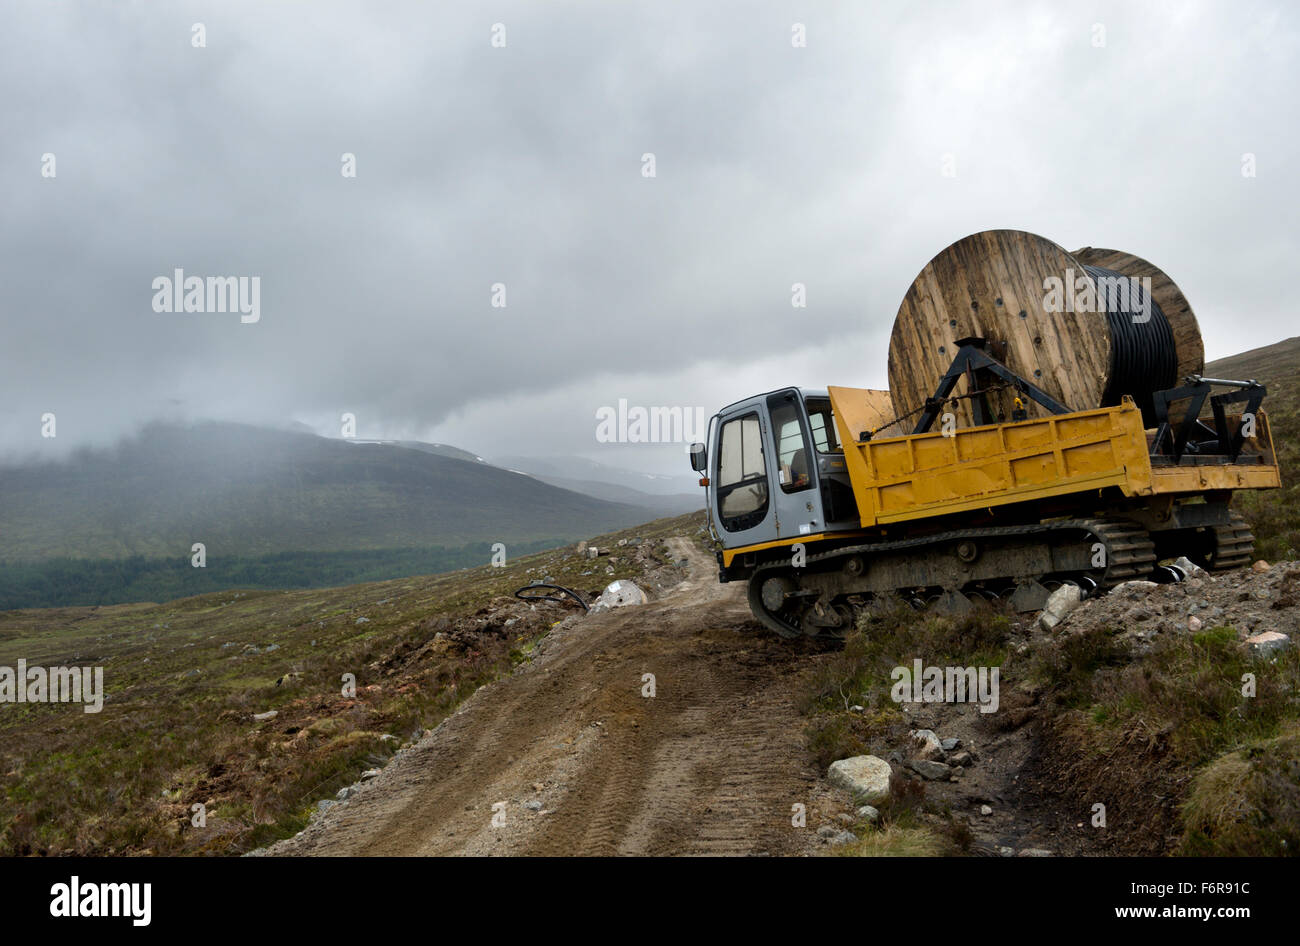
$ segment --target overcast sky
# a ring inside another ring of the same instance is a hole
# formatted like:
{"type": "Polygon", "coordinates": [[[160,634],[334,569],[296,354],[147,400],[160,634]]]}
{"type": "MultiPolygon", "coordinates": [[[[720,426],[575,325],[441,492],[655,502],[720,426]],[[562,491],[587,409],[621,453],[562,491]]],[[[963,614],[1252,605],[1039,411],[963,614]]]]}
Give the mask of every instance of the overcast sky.
{"type": "Polygon", "coordinates": [[[597,408],[616,404],[717,407],[781,384],[884,386],[888,336],[901,297],[928,258],[967,233],[1001,226],[1038,232],[1064,246],[1120,247],[1159,264],[1187,293],[1213,358],[1297,335],[1298,5],[1285,3],[555,3],[39,3],[0,6],[0,457],[19,458],[114,441],[154,418],[218,418],[279,425],[298,420],[336,437],[342,412],[356,414],[358,436],[436,439],[489,455],[581,454],[616,465],[685,470],[680,447],[610,447],[595,442],[597,408]],[[237,313],[155,313],[153,281],[179,267],[188,275],[260,276],[260,321],[244,325],[237,313]],[[791,308],[792,283],[807,284],[807,309],[791,308]],[[57,414],[57,438],[40,437],[43,413],[57,414]],[[492,284],[506,285],[506,307],[492,307],[492,284]],[[1242,176],[1242,154],[1255,154],[1257,177],[1242,176]],[[792,25],[805,24],[807,47],[792,46],[792,25]],[[344,153],[355,154],[356,177],[341,174],[344,153]],[[644,154],[654,153],[655,177],[643,176],[644,154]],[[493,46],[494,24],[504,24],[505,47],[493,46]]]}

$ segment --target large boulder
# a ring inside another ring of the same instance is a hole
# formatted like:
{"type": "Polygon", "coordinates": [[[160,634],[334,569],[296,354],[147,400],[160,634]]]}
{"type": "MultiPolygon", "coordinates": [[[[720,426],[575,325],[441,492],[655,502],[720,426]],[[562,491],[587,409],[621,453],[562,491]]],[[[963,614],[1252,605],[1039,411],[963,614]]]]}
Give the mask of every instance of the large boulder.
{"type": "Polygon", "coordinates": [[[832,785],[849,791],[857,804],[874,806],[887,799],[890,793],[889,784],[892,771],[889,762],[872,755],[863,755],[835,761],[829,768],[828,779],[832,785]]]}
{"type": "Polygon", "coordinates": [[[1291,647],[1291,641],[1288,635],[1274,631],[1267,631],[1251,636],[1245,640],[1244,644],[1254,656],[1268,660],[1291,647]]]}

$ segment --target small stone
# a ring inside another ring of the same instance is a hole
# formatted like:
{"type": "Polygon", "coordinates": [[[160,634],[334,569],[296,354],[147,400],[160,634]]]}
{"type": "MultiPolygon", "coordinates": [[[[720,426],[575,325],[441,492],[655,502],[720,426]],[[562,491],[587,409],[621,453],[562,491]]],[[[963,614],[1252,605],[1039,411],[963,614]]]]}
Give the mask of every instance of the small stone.
{"type": "Polygon", "coordinates": [[[840,813],[836,815],[837,820],[846,825],[852,825],[855,821],[854,817],[846,813],[840,813]]]}
{"type": "Polygon", "coordinates": [[[256,721],[264,721],[273,719],[278,715],[278,711],[272,710],[261,713],[253,714],[252,718],[256,721]]]}
{"type": "Polygon", "coordinates": [[[989,816],[993,814],[993,810],[991,806],[987,805],[981,805],[979,810],[981,815],[989,816]]]}
{"type": "Polygon", "coordinates": [[[861,705],[856,705],[856,704],[850,707],[850,711],[860,713],[865,712],[865,708],[861,705]]]}
{"type": "Polygon", "coordinates": [[[943,763],[931,760],[921,759],[913,759],[908,764],[910,768],[925,779],[930,780],[940,780],[947,779],[951,773],[951,767],[943,763]]]}
{"type": "Polygon", "coordinates": [[[936,760],[943,758],[943,751],[940,740],[932,730],[926,729],[918,729],[910,731],[911,744],[910,749],[912,757],[917,759],[936,760]]]}
{"type": "Polygon", "coordinates": [[[346,786],[338,791],[336,796],[340,801],[348,799],[355,793],[355,789],[350,786],[346,786]]]}
{"type": "Polygon", "coordinates": [[[835,827],[829,825],[825,825],[817,829],[818,836],[829,840],[838,833],[835,827]]]}
{"type": "Polygon", "coordinates": [[[1027,848],[1019,851],[1017,856],[1024,857],[1048,857],[1053,856],[1051,851],[1045,849],[1033,848],[1027,848]]]}
{"type": "Polygon", "coordinates": [[[959,747],[961,743],[960,739],[952,737],[941,739],[941,747],[944,752],[951,752],[959,747]]]}
{"type": "Polygon", "coordinates": [[[364,771],[361,775],[361,780],[367,780],[372,779],[380,775],[381,770],[377,768],[372,768],[364,771]]]}
{"type": "Polygon", "coordinates": [[[863,820],[873,824],[877,822],[879,817],[879,812],[877,808],[869,805],[863,805],[857,809],[856,814],[859,820],[863,820]]]}
{"type": "Polygon", "coordinates": [[[948,760],[951,765],[961,767],[966,767],[972,764],[973,758],[970,752],[963,750],[952,755],[948,760]]]}
{"type": "Polygon", "coordinates": [[[1188,629],[1193,632],[1201,630],[1203,626],[1202,620],[1194,615],[1188,619],[1188,629]]]}
{"type": "Polygon", "coordinates": [[[536,800],[530,800],[524,803],[524,807],[531,811],[540,811],[543,806],[541,802],[536,800]]]}
{"type": "Polygon", "coordinates": [[[1271,567],[1269,563],[1263,560],[1258,560],[1252,564],[1251,568],[1252,572],[1259,573],[1263,573],[1269,571],[1271,567]]]}
{"type": "Polygon", "coordinates": [[[360,625],[365,623],[369,623],[369,619],[363,616],[357,618],[354,623],[356,625],[360,625]]]}
{"type": "Polygon", "coordinates": [[[1204,570],[1184,556],[1179,558],[1173,563],[1175,567],[1179,569],[1189,578],[1197,577],[1206,574],[1204,570]]]}
{"type": "Polygon", "coordinates": [[[1002,846],[998,848],[1000,856],[1007,857],[1015,856],[1015,851],[1012,847],[1002,846]]]}

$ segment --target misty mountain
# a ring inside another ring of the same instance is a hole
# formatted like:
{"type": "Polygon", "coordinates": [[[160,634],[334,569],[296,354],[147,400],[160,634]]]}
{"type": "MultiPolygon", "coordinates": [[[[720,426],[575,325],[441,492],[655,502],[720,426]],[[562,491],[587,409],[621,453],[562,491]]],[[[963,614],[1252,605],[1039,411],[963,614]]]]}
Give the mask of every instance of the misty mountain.
{"type": "MultiPolygon", "coordinates": [[[[642,494],[699,498],[697,477],[691,474],[687,457],[683,454],[681,461],[683,473],[676,475],[653,474],[613,467],[578,456],[549,456],[545,457],[503,456],[491,458],[489,462],[500,467],[532,474],[540,478],[585,483],[597,483],[621,487],[642,494]]],[[[702,500],[689,507],[693,509],[702,507],[702,500]]]]}
{"type": "MultiPolygon", "coordinates": [[[[636,473],[612,468],[578,458],[563,458],[549,461],[532,458],[507,458],[511,466],[502,466],[503,461],[490,465],[513,472],[524,472],[549,485],[603,501],[641,507],[651,512],[656,517],[673,516],[695,511],[703,508],[703,494],[697,488],[695,492],[678,492],[646,491],[623,484],[634,482],[640,485],[648,484],[664,489],[681,485],[677,478],[636,473]],[[609,479],[583,479],[538,473],[538,469],[550,470],[569,469],[589,472],[593,470],[609,479]]],[[[348,440],[355,444],[380,444],[403,447],[480,464],[488,464],[484,457],[451,445],[407,440],[348,440]]]]}
{"type": "Polygon", "coordinates": [[[421,451],[449,458],[482,464],[486,462],[483,458],[469,451],[445,444],[406,440],[362,440],[348,439],[347,443],[395,446],[421,451]]]}
{"type": "Polygon", "coordinates": [[[696,493],[649,493],[612,483],[537,475],[538,480],[553,486],[605,501],[633,505],[653,510],[658,517],[674,516],[702,510],[704,506],[704,490],[697,487],[696,493]]]}
{"type": "Polygon", "coordinates": [[[189,557],[192,543],[204,542],[210,560],[225,555],[248,556],[299,550],[336,551],[576,538],[654,518],[652,510],[592,498],[479,462],[453,447],[451,457],[427,448],[439,446],[336,441],[309,434],[222,423],[202,423],[187,427],[156,425],[111,449],[79,451],[70,461],[0,468],[0,560],[34,560],[52,557],[115,558],[133,555],[189,557]]]}

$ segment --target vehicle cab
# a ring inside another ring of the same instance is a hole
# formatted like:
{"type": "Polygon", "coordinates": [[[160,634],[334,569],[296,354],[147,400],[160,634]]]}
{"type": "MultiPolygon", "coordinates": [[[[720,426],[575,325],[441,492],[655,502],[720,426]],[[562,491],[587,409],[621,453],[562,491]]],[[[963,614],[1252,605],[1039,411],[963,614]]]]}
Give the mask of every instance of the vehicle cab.
{"type": "Polygon", "coordinates": [[[701,481],[707,488],[707,506],[712,534],[727,550],[770,543],[783,544],[827,533],[861,528],[859,518],[827,390],[786,388],[741,400],[722,409],[710,421],[707,444],[694,444],[691,451],[692,467],[703,474],[701,481]]]}

